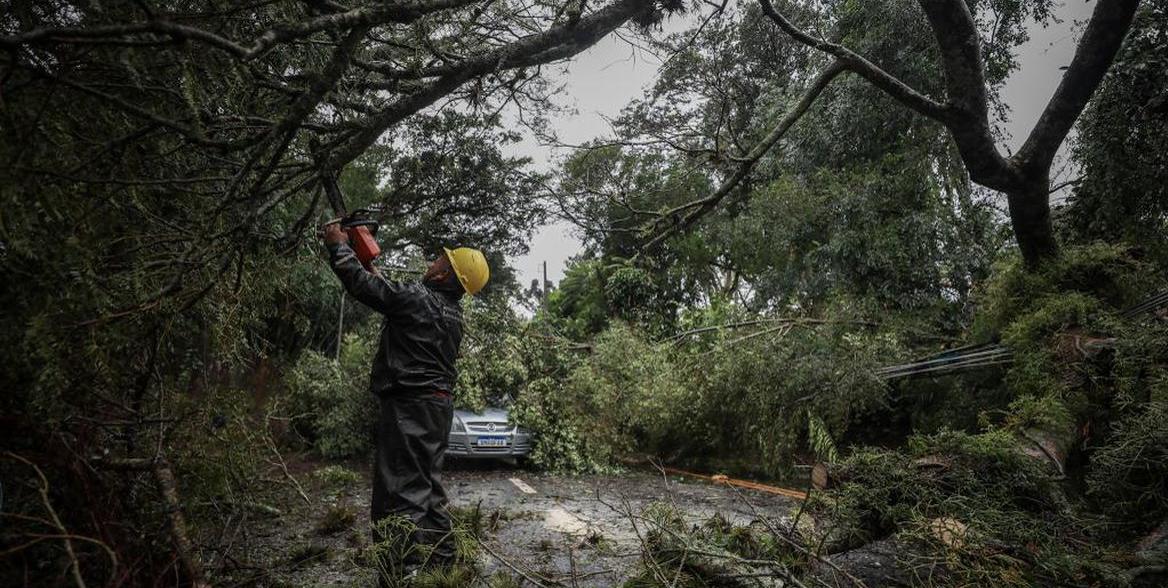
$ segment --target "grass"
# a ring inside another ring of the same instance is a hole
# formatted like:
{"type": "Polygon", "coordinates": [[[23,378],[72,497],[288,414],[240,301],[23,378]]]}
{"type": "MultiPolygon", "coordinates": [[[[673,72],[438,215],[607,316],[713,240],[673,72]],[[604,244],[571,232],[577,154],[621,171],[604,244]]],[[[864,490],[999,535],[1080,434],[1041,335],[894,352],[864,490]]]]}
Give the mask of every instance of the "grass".
{"type": "Polygon", "coordinates": [[[351,486],[360,482],[361,478],[360,474],[341,465],[329,465],[318,469],[313,472],[313,477],[330,486],[343,487],[351,486]]]}
{"type": "MultiPolygon", "coordinates": [[[[479,566],[480,540],[495,532],[507,516],[499,510],[484,511],[479,503],[473,506],[451,508],[449,512],[453,521],[454,563],[450,566],[423,570],[407,584],[412,588],[468,588],[472,586],[494,588],[510,588],[519,584],[515,579],[502,572],[486,577],[479,566]]],[[[431,553],[431,547],[412,544],[409,538],[416,528],[412,523],[406,520],[389,518],[379,522],[378,530],[386,540],[366,548],[364,558],[365,564],[388,578],[400,578],[405,574],[400,562],[408,558],[427,561],[431,553]]],[[[399,580],[391,580],[391,586],[397,588],[399,580]]],[[[403,588],[407,585],[404,581],[400,581],[403,588]]]]}
{"type": "Polygon", "coordinates": [[[425,571],[419,574],[410,585],[410,588],[467,588],[478,584],[480,577],[478,570],[472,565],[460,564],[448,568],[425,571]]]}
{"type": "Polygon", "coordinates": [[[356,522],[357,517],[355,512],[349,507],[342,505],[337,505],[329,508],[318,522],[315,530],[317,534],[322,536],[331,535],[344,531],[353,527],[356,522]]]}
{"type": "Polygon", "coordinates": [[[290,551],[288,555],[288,561],[294,567],[310,565],[331,560],[335,554],[331,547],[322,543],[311,541],[296,545],[290,551]]]}

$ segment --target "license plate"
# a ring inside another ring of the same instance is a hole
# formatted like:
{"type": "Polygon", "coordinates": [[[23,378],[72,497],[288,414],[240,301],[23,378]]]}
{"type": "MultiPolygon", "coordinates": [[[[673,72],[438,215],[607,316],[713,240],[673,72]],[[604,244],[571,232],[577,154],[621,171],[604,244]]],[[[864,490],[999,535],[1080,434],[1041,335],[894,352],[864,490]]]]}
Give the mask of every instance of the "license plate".
{"type": "Polygon", "coordinates": [[[476,444],[480,447],[503,447],[507,445],[507,439],[504,437],[478,437],[476,444]]]}

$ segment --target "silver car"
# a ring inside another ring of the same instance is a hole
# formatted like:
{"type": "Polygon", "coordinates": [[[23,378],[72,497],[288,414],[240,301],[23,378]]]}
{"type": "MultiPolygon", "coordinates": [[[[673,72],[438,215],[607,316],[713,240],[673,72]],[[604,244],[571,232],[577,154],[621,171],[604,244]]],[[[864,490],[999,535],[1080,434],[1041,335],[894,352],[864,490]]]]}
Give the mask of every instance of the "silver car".
{"type": "Polygon", "coordinates": [[[507,410],[498,408],[488,408],[481,413],[475,413],[461,409],[455,410],[452,427],[449,436],[448,456],[466,458],[501,458],[522,459],[531,452],[531,434],[510,422],[507,410]]]}

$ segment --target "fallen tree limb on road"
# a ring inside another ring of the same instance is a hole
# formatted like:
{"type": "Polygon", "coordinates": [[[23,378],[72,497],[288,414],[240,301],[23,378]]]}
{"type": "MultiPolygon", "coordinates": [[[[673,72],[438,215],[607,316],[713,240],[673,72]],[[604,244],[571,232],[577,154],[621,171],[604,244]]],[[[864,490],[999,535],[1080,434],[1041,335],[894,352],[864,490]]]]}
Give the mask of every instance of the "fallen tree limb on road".
{"type": "Polygon", "coordinates": [[[750,481],[731,478],[721,474],[711,475],[706,475],[668,467],[661,468],[664,473],[700,479],[717,484],[723,484],[736,487],[754,490],[801,500],[805,500],[807,496],[806,492],[750,481]]]}

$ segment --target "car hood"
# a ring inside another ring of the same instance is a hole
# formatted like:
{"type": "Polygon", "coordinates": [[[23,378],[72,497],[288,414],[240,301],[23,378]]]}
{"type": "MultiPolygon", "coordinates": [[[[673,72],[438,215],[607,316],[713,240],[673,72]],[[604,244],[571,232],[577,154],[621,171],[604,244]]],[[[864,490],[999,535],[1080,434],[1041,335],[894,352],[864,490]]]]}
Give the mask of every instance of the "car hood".
{"type": "Polygon", "coordinates": [[[471,421],[504,422],[509,422],[509,414],[508,410],[500,408],[488,408],[479,413],[472,412],[467,410],[457,409],[454,412],[455,417],[464,422],[471,421]]]}

